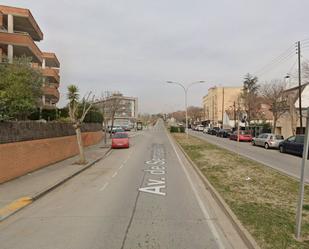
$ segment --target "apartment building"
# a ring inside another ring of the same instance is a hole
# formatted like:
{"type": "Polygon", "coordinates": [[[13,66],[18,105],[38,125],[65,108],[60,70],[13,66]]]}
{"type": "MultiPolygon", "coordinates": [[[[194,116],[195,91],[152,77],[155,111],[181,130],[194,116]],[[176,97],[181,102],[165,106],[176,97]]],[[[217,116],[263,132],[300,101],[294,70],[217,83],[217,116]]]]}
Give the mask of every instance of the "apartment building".
{"type": "Polygon", "coordinates": [[[216,87],[216,86],[208,89],[207,95],[203,97],[203,105],[205,118],[205,122],[206,121],[214,126],[222,126],[224,118],[225,111],[229,110],[233,110],[234,102],[237,102],[238,97],[242,91],[242,87],[216,87]]]}
{"type": "Polygon", "coordinates": [[[51,109],[56,107],[56,104],[59,100],[59,92],[58,90],[60,82],[59,70],[60,66],[59,60],[55,54],[51,52],[42,52],[36,43],[43,40],[43,34],[39,26],[29,10],[28,9],[12,7],[0,5],[0,62],[3,63],[7,62],[12,63],[15,57],[27,56],[32,58],[32,66],[41,70],[44,78],[44,82],[42,88],[43,94],[40,108],[51,109]]]}
{"type": "Polygon", "coordinates": [[[126,125],[131,125],[135,124],[138,118],[138,98],[134,97],[129,97],[117,92],[112,94],[101,101],[98,101],[95,105],[100,109],[102,109],[102,105],[103,106],[106,117],[110,117],[111,116],[113,111],[115,111],[115,117],[114,115],[115,123],[113,124],[121,126],[126,125]]]}

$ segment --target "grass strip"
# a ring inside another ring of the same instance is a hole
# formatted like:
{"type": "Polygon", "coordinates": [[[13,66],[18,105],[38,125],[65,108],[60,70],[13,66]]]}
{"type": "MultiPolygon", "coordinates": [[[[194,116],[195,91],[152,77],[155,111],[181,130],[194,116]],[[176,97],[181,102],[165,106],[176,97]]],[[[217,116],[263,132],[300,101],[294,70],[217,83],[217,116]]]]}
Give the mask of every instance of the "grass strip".
{"type": "Polygon", "coordinates": [[[302,249],[309,248],[309,187],[305,186],[305,197],[303,209],[302,236],[304,241],[300,242],[294,238],[295,219],[298,190],[299,185],[297,181],[270,168],[264,165],[233,153],[195,137],[190,136],[187,140],[185,134],[173,133],[174,137],[211,183],[230,207],[238,218],[255,239],[261,248],[270,249],[278,249],[293,248],[302,249]]]}

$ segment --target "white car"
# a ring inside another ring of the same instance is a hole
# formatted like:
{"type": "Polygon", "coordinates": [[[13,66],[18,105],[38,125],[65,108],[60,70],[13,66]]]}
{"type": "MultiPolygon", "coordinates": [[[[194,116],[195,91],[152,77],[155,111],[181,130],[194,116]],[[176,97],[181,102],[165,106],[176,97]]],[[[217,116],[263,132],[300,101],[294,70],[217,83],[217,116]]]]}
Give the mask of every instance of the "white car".
{"type": "Polygon", "coordinates": [[[204,128],[203,133],[208,133],[208,132],[210,128],[209,127],[205,127],[207,128],[204,128]]]}
{"type": "Polygon", "coordinates": [[[198,125],[197,127],[197,131],[203,131],[204,130],[204,126],[202,125],[198,125]]]}

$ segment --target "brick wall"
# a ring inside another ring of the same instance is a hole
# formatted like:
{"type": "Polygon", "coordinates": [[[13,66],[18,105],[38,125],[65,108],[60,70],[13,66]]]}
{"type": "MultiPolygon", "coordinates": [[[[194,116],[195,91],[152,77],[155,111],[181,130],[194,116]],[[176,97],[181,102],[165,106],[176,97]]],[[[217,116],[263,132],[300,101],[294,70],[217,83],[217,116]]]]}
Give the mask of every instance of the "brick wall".
{"type": "MultiPolygon", "coordinates": [[[[76,138],[76,136],[67,136],[63,137],[60,137],[28,141],[0,144],[0,183],[4,182],[17,177],[59,161],[60,161],[78,154],[78,148],[76,138]]],[[[82,134],[83,141],[85,146],[93,145],[101,141],[103,136],[102,130],[95,132],[86,132],[82,134]]]]}
{"type": "MultiPolygon", "coordinates": [[[[10,143],[15,142],[32,140],[50,138],[68,136],[76,135],[71,123],[49,122],[45,123],[41,122],[29,121],[23,121],[25,122],[19,121],[21,122],[0,122],[0,143],[10,143]]],[[[81,128],[82,132],[93,132],[102,130],[102,125],[99,123],[84,123],[81,128]]]]}

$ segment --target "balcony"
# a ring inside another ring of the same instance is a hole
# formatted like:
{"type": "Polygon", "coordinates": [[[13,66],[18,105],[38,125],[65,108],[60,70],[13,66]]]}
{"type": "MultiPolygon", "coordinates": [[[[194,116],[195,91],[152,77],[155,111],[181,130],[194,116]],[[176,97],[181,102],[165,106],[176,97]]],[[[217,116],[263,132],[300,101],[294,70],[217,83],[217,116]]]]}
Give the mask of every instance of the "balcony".
{"type": "Polygon", "coordinates": [[[41,68],[43,76],[47,77],[49,78],[49,82],[52,83],[60,83],[60,81],[59,70],[55,68],[41,68]]]}
{"type": "Polygon", "coordinates": [[[57,88],[52,86],[43,86],[42,89],[43,93],[47,98],[51,99],[53,103],[57,103],[59,100],[60,96],[59,92],[57,88]]]}
{"type": "Polygon", "coordinates": [[[41,64],[43,59],[41,51],[32,39],[30,35],[26,33],[9,33],[4,31],[0,31],[0,43],[3,44],[10,45],[8,44],[13,45],[13,53],[14,57],[19,57],[25,55],[28,57],[32,57],[32,61],[35,63],[39,63],[41,64]]]}
{"type": "Polygon", "coordinates": [[[6,27],[7,23],[7,17],[9,14],[13,15],[14,21],[14,30],[28,33],[32,38],[33,40],[38,41],[42,40],[43,38],[43,34],[39,26],[32,15],[30,11],[30,10],[22,8],[12,7],[8,6],[0,5],[0,12],[2,13],[3,17],[3,23],[6,27]]]}
{"type": "Polygon", "coordinates": [[[60,68],[58,67],[60,67],[60,63],[55,53],[47,52],[42,52],[43,56],[44,60],[45,58],[45,63],[46,67],[60,68]]]}

